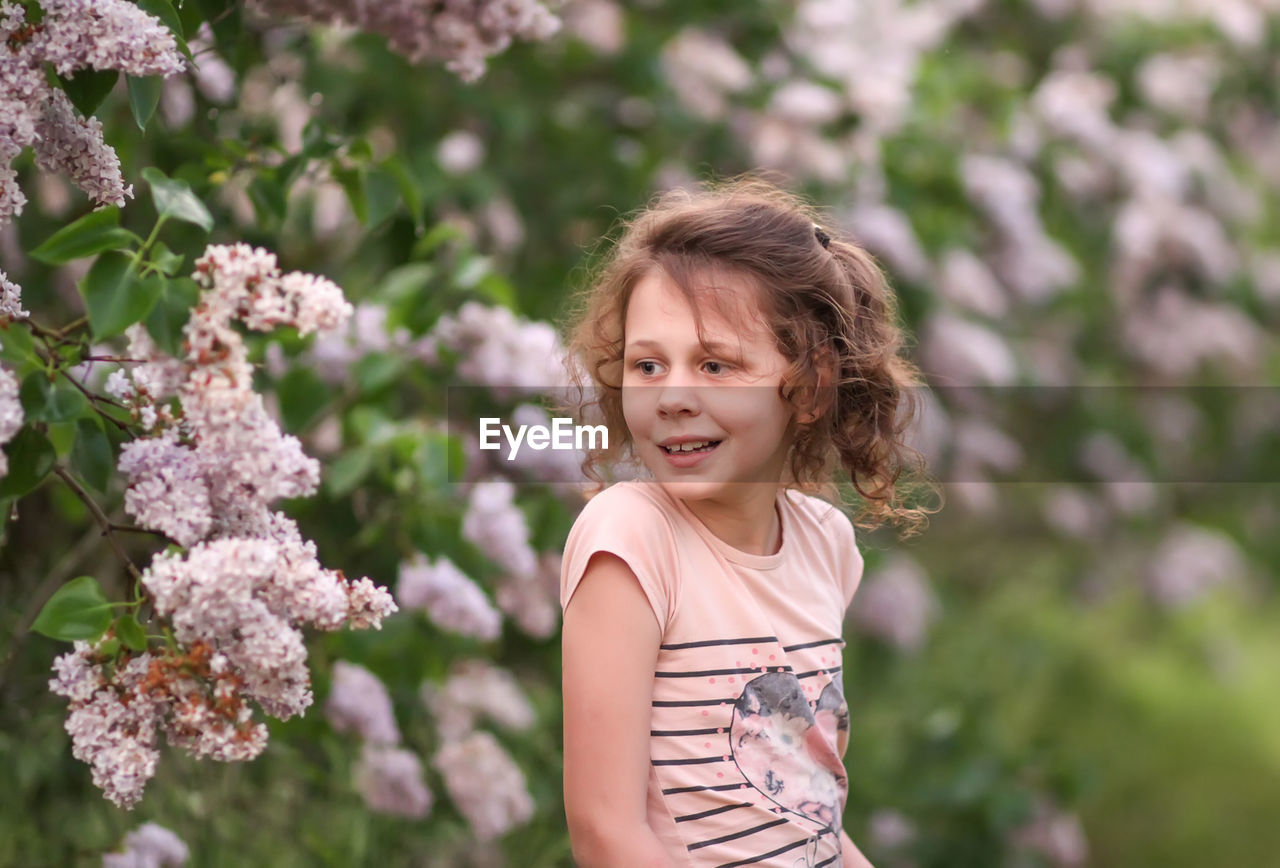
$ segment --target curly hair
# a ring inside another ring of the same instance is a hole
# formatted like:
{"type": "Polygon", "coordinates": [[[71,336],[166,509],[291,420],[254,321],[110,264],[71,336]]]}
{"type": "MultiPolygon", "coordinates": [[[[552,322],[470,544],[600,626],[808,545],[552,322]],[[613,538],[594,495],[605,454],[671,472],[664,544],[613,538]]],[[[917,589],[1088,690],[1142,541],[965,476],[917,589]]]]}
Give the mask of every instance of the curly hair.
{"type": "Polygon", "coordinates": [[[903,505],[904,473],[925,480],[923,455],[903,441],[919,411],[920,370],[901,355],[905,333],[897,325],[897,300],[873,258],[856,243],[821,225],[817,211],[803,200],[758,177],[748,176],[694,190],[668,191],[621,224],[621,235],[578,300],[568,343],[578,390],[571,409],[579,418],[592,417],[608,426],[610,447],[588,454],[582,469],[594,482],[603,483],[602,469],[634,455],[623,413],[621,381],[626,311],[635,286],[653,269],[660,269],[683,293],[701,323],[699,302],[710,297],[718,312],[731,317],[745,307],[724,296],[724,282],[707,280],[714,274],[734,274],[754,289],[760,313],[771,326],[778,350],[790,362],[779,389],[785,401],[817,418],[798,425],[787,463],[787,485],[841,499],[834,483],[839,466],[863,500],[853,518],[859,527],[874,528],[887,520],[903,527],[904,537],[919,531],[935,509],[903,505]]]}

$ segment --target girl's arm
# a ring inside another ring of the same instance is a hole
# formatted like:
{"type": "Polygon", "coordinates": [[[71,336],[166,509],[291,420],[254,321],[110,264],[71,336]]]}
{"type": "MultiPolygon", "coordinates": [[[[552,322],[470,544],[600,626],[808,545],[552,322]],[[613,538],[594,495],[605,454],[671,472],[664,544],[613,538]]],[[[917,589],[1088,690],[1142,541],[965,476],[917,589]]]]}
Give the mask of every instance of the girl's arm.
{"type": "Polygon", "coordinates": [[[842,843],[842,860],[844,868],[875,868],[858,849],[854,844],[848,834],[842,830],[840,834],[842,843]]]}
{"type": "Polygon", "coordinates": [[[649,733],[653,681],[661,631],[635,575],[621,558],[601,552],[593,556],[565,611],[563,627],[564,771],[565,807],[574,858],[582,868],[673,868],[662,846],[646,821],[646,791],[649,772],[649,733]]]}

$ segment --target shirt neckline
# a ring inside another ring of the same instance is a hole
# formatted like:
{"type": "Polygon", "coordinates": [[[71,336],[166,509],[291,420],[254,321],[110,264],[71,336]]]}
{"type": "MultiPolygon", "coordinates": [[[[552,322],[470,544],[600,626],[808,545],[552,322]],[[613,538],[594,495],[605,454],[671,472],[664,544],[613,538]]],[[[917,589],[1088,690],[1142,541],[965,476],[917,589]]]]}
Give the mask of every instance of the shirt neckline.
{"type": "Polygon", "coordinates": [[[790,501],[786,495],[787,488],[780,488],[775,499],[775,509],[779,518],[782,540],[777,552],[767,555],[752,554],[734,547],[718,537],[693,513],[683,501],[669,493],[659,484],[663,497],[673,504],[701,538],[714,550],[730,562],[757,570],[772,570],[782,564],[793,545],[792,539],[794,535],[790,501]]]}

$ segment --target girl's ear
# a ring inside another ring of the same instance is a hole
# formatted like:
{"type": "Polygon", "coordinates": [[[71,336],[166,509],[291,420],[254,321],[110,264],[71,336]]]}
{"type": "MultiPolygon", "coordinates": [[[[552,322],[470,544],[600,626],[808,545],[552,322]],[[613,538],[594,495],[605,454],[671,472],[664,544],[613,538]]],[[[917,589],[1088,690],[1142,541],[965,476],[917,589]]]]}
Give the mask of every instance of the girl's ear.
{"type": "Polygon", "coordinates": [[[798,423],[804,425],[811,425],[826,415],[834,403],[835,393],[832,384],[835,378],[835,362],[834,355],[828,348],[815,352],[814,359],[815,382],[807,385],[797,391],[797,407],[802,408],[795,419],[798,423]]]}

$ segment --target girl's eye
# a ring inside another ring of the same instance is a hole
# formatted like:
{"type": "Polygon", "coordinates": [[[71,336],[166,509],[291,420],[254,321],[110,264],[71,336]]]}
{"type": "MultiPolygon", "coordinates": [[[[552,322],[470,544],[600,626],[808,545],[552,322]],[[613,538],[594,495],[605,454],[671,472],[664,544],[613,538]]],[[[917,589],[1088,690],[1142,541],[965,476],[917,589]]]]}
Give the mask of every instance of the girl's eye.
{"type": "Polygon", "coordinates": [[[656,373],[657,363],[649,360],[645,360],[636,363],[636,367],[645,375],[652,375],[656,373]]]}
{"type": "Polygon", "coordinates": [[[709,361],[704,364],[704,368],[713,375],[727,372],[727,365],[721,362],[715,361],[709,361]]]}

